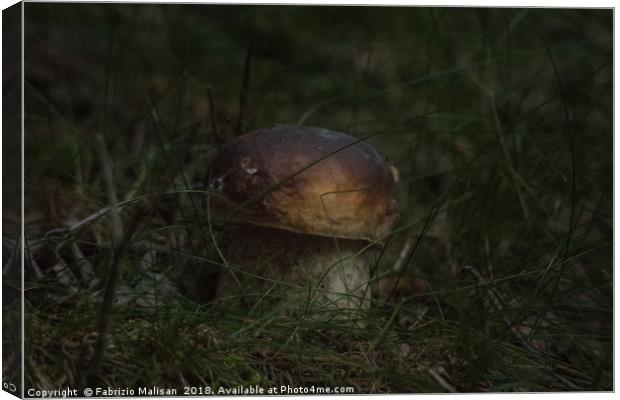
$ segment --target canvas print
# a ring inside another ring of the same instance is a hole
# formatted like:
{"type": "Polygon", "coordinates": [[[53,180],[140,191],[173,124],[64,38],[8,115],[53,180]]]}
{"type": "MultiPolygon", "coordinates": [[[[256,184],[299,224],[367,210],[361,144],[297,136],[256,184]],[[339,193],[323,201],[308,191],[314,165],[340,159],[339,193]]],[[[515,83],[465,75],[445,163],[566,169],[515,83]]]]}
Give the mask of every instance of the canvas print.
{"type": "Polygon", "coordinates": [[[363,6],[65,3],[26,2],[23,6],[23,81],[20,66],[20,21],[21,5],[3,12],[5,32],[3,76],[3,122],[3,391],[27,397],[74,397],[363,394],[612,391],[613,241],[613,9],[398,7],[363,6]]]}

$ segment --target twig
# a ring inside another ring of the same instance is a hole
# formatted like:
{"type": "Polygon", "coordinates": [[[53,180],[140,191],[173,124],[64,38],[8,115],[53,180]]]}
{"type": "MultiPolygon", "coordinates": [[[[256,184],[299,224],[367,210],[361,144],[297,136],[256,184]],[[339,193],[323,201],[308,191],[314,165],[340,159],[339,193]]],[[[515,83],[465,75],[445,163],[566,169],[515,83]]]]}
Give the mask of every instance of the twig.
{"type": "MultiPolygon", "coordinates": [[[[68,227],[59,228],[55,228],[48,231],[42,236],[45,238],[38,241],[48,240],[52,236],[72,233],[86,225],[97,220],[102,217],[108,214],[111,210],[111,206],[106,206],[96,211],[90,215],[68,227]]],[[[171,195],[177,195],[185,193],[199,193],[204,194],[209,191],[196,189],[184,189],[182,190],[176,190],[150,195],[146,195],[133,198],[119,202],[116,207],[120,212],[126,205],[140,201],[145,201],[154,198],[171,195]]],[[[219,193],[210,193],[210,195],[219,196],[219,193]]]]}
{"type": "Polygon", "coordinates": [[[129,238],[133,235],[141,217],[141,211],[135,214],[127,232],[123,232],[118,204],[118,199],[111,166],[111,162],[105,146],[102,136],[97,134],[97,145],[102,165],[103,175],[106,185],[108,200],[110,202],[109,211],[111,215],[113,248],[111,256],[108,264],[108,271],[105,290],[102,305],[100,312],[98,327],[98,337],[93,354],[91,366],[87,379],[87,386],[97,386],[105,347],[111,309],[114,298],[116,282],[120,271],[120,262],[129,242],[129,238]]]}
{"type": "Polygon", "coordinates": [[[209,106],[211,122],[211,128],[213,137],[216,145],[219,146],[222,142],[218,132],[216,113],[215,105],[213,95],[213,88],[210,86],[208,86],[207,91],[209,106]]]}
{"type": "Polygon", "coordinates": [[[245,128],[244,123],[245,116],[250,83],[251,73],[251,67],[252,55],[253,49],[251,43],[247,48],[244,66],[244,71],[241,90],[239,104],[239,110],[236,129],[236,134],[239,135],[243,134],[245,128]]]}
{"type": "Polygon", "coordinates": [[[441,376],[437,370],[433,368],[429,368],[428,370],[429,374],[433,377],[438,384],[447,391],[451,393],[457,393],[457,390],[451,385],[441,376]]]}
{"type": "Polygon", "coordinates": [[[88,260],[79,247],[74,241],[71,245],[71,251],[74,258],[79,269],[80,274],[83,280],[89,288],[93,288],[99,284],[99,280],[96,276],[92,264],[88,260]]]}
{"type": "Polygon", "coordinates": [[[413,247],[415,243],[414,235],[410,234],[406,238],[398,258],[391,269],[395,272],[400,272],[403,268],[410,252],[413,247]]]}

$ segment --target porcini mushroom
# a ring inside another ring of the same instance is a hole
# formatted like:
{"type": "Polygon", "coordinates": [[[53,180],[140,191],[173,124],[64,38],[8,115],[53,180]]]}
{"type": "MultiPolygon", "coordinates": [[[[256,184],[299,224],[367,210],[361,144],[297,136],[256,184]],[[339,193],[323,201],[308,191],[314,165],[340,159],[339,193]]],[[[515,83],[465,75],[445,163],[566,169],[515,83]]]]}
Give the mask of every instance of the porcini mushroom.
{"type": "Polygon", "coordinates": [[[345,311],[366,310],[369,306],[371,293],[369,288],[370,268],[381,245],[392,230],[399,213],[395,179],[390,166],[372,146],[345,134],[320,128],[297,126],[280,126],[251,132],[235,138],[220,149],[212,165],[212,187],[221,194],[227,211],[238,224],[226,254],[233,271],[224,271],[220,277],[216,295],[221,301],[240,300],[248,304],[276,302],[288,310],[336,311],[336,315],[345,315],[345,311]]]}

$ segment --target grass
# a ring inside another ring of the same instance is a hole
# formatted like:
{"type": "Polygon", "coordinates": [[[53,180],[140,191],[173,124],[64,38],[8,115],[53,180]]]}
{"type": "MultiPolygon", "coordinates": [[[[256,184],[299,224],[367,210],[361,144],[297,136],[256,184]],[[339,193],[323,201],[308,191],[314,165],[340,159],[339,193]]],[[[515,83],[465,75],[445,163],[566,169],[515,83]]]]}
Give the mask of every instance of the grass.
{"type": "MultiPolygon", "coordinates": [[[[108,265],[117,256],[119,273],[99,369],[93,378],[101,387],[166,387],[309,386],[351,387],[357,393],[612,390],[612,15],[610,10],[387,8],[27,4],[26,9],[26,230],[28,253],[26,269],[26,386],[36,388],[85,387],[94,361],[108,265]],[[226,265],[226,235],[232,225],[207,209],[209,164],[219,145],[240,130],[245,131],[281,123],[300,123],[343,131],[369,141],[399,169],[402,218],[377,262],[377,275],[424,281],[422,288],[374,301],[363,328],[257,309],[225,310],[212,305],[216,276],[226,265]],[[109,211],[111,189],[121,203],[117,222],[109,211]],[[111,160],[108,179],[100,157],[103,148],[111,160]],[[251,46],[251,74],[244,67],[251,46]],[[118,247],[119,230],[124,238],[122,252],[118,247]]],[[[5,324],[18,317],[5,300],[5,324]]],[[[5,366],[16,355],[5,350],[5,366]]]]}

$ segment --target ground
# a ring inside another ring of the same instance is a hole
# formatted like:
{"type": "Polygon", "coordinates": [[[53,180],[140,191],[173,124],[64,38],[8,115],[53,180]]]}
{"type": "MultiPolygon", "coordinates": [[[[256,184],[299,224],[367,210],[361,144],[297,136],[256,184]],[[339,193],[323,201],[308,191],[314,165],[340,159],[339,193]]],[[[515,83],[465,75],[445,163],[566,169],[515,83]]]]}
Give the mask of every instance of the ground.
{"type": "MultiPolygon", "coordinates": [[[[102,387],[218,390],[239,387],[351,387],[355,393],[612,390],[612,10],[420,8],[68,4],[25,3],[26,305],[26,386],[44,390],[64,386],[82,389],[90,382],[102,387]],[[324,127],[365,138],[398,169],[402,216],[373,269],[373,277],[393,279],[395,293],[375,299],[362,328],[269,310],[226,310],[212,305],[216,277],[225,267],[226,234],[235,227],[210,211],[209,164],[219,145],[240,133],[277,124],[299,124],[324,127]],[[116,284],[106,297],[111,275],[116,284]]],[[[16,373],[15,328],[19,280],[14,238],[4,237],[4,376],[16,373]]],[[[18,214],[5,209],[5,225],[18,214]]]]}

